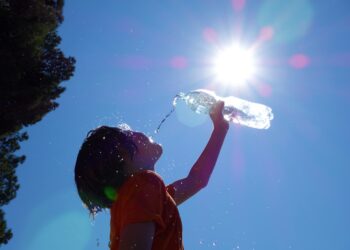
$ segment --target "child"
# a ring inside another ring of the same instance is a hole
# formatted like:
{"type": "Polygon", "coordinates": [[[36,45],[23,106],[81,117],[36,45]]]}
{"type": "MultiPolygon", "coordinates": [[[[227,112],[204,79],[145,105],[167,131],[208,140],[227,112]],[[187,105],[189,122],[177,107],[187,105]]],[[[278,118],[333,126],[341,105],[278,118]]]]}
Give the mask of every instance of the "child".
{"type": "Polygon", "coordinates": [[[109,208],[111,213],[110,228],[110,250],[179,250],[184,249],[182,237],[182,225],[177,206],[185,201],[207,185],[217,159],[229,126],[228,122],[223,118],[222,111],[224,103],[219,101],[213,108],[210,114],[214,127],[213,131],[208,143],[186,178],[176,181],[170,185],[166,186],[160,176],[154,172],[154,166],[162,153],[162,147],[148,138],[142,133],[120,128],[103,126],[89,132],[79,152],[75,167],[75,179],[79,196],[91,213],[95,214],[105,208],[109,208]]]}

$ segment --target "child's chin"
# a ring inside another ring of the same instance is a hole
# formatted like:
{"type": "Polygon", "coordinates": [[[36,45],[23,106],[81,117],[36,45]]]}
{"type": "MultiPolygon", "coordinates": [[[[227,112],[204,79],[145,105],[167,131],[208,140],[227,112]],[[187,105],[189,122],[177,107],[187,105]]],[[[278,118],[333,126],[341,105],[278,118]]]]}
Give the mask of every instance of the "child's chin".
{"type": "Polygon", "coordinates": [[[161,156],[162,152],[160,151],[161,152],[156,152],[152,158],[152,159],[154,162],[154,164],[157,160],[158,162],[158,160],[161,156]]]}
{"type": "Polygon", "coordinates": [[[149,164],[154,165],[158,160],[162,154],[163,150],[162,152],[162,147],[158,144],[155,143],[154,145],[153,143],[151,148],[149,148],[148,154],[148,158],[147,156],[149,163],[149,164]]]}
{"type": "Polygon", "coordinates": [[[155,143],[154,145],[153,143],[153,149],[152,149],[154,157],[155,157],[159,158],[162,154],[163,150],[160,144],[155,143]]]}

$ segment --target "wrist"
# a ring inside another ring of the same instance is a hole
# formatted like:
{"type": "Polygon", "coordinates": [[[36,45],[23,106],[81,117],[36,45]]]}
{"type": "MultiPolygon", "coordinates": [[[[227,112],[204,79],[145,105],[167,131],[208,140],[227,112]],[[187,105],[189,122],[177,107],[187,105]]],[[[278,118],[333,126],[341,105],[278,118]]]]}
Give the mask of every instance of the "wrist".
{"type": "Polygon", "coordinates": [[[214,131],[222,131],[227,132],[229,128],[229,123],[225,121],[225,122],[218,123],[214,123],[214,131]]]}

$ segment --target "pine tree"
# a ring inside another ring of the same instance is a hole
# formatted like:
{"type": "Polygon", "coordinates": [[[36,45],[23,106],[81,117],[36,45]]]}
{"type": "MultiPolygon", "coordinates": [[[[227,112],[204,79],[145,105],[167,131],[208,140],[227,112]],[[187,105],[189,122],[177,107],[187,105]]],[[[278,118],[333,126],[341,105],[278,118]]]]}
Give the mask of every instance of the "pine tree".
{"type": "Polygon", "coordinates": [[[64,81],[68,80],[73,74],[74,70],[75,59],[71,57],[66,57],[58,47],[62,39],[57,34],[57,29],[63,20],[63,0],[0,0],[0,245],[5,244],[12,238],[12,232],[7,227],[3,212],[1,208],[15,198],[19,186],[16,174],[16,167],[24,162],[26,156],[18,156],[14,154],[20,147],[19,142],[27,140],[28,136],[22,129],[39,121],[48,113],[58,107],[58,103],[54,101],[64,92],[65,88],[59,85],[64,81]]]}

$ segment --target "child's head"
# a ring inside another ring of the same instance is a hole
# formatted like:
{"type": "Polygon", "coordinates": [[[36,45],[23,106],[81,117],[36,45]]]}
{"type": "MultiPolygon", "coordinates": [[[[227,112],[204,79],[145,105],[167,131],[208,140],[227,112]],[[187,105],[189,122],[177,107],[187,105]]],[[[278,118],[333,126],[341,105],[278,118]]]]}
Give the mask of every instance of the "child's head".
{"type": "Polygon", "coordinates": [[[89,132],[81,147],[77,157],[75,168],[75,180],[80,198],[84,203],[93,215],[104,208],[109,208],[116,199],[118,189],[129,176],[138,171],[146,169],[154,170],[154,165],[162,153],[162,149],[160,145],[152,142],[149,138],[142,133],[116,127],[103,126],[89,132]]]}

